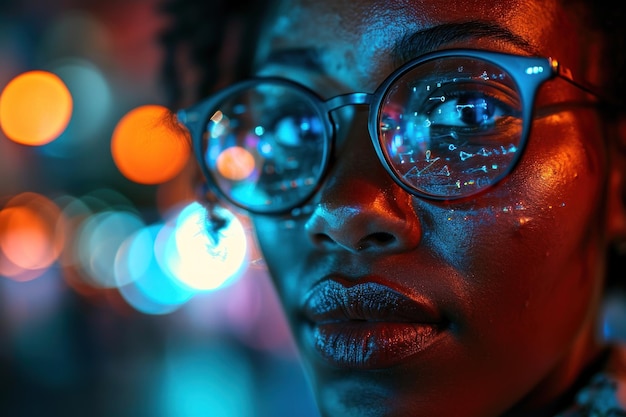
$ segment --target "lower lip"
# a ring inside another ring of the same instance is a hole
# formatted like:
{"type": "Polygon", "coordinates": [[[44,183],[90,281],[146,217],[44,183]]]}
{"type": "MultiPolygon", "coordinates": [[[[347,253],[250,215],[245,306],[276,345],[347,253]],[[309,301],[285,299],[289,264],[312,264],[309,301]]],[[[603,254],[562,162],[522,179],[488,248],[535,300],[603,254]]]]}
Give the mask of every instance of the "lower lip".
{"type": "Polygon", "coordinates": [[[437,326],[430,324],[395,322],[348,321],[319,324],[315,324],[309,328],[309,341],[324,360],[337,367],[364,370],[386,368],[399,364],[408,358],[424,351],[436,341],[442,333],[437,326]]]}

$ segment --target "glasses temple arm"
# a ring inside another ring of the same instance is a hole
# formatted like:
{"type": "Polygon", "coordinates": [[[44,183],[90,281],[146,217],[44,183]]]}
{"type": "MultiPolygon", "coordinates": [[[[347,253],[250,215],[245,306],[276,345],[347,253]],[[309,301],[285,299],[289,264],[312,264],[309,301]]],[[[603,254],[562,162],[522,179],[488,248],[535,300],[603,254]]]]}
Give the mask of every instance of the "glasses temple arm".
{"type": "Polygon", "coordinates": [[[604,102],[611,103],[615,101],[599,91],[599,88],[593,86],[587,83],[581,82],[575,80],[570,69],[561,65],[558,61],[554,59],[550,59],[551,65],[553,69],[557,76],[563,79],[572,85],[588,93],[597,97],[604,102]]]}

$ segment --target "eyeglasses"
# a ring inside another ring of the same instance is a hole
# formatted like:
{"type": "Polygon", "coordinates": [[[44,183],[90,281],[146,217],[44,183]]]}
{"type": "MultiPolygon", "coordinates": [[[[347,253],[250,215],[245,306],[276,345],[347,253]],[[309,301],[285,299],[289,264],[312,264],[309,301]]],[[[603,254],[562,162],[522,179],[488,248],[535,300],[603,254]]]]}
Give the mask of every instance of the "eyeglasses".
{"type": "Polygon", "coordinates": [[[437,200],[450,200],[469,197],[488,189],[508,175],[518,163],[527,142],[533,115],[533,104],[539,85],[558,76],[593,95],[590,89],[574,81],[568,71],[551,58],[521,56],[477,50],[444,50],[421,56],[397,69],[372,94],[360,92],[341,95],[325,100],[308,88],[292,81],[278,77],[255,78],[240,82],[220,91],[192,108],[180,111],[178,116],[191,132],[195,154],[213,192],[252,213],[276,214],[288,212],[304,204],[319,187],[331,164],[336,133],[333,113],[344,106],[369,105],[368,128],[372,143],[382,165],[400,187],[418,197],[437,200]]]}

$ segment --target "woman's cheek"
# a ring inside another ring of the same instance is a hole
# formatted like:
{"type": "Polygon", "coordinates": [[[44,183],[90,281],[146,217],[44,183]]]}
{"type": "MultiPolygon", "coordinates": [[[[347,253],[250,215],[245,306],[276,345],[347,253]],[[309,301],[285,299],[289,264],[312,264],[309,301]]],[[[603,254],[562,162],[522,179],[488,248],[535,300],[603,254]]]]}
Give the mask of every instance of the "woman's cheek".
{"type": "Polygon", "coordinates": [[[284,303],[295,302],[298,298],[289,295],[298,293],[301,283],[299,277],[305,266],[311,247],[304,226],[306,218],[278,218],[270,216],[254,216],[250,217],[253,222],[256,235],[257,244],[262,254],[266,265],[275,284],[276,288],[284,303]]]}
{"type": "Polygon", "coordinates": [[[585,240],[589,232],[587,224],[597,225],[602,176],[599,162],[601,157],[586,141],[582,128],[572,113],[540,119],[536,123],[525,153],[512,174],[486,193],[469,202],[458,205],[453,204],[430,211],[432,230],[427,232],[427,240],[447,262],[473,276],[493,275],[512,270],[525,270],[529,274],[548,273],[540,266],[558,268],[554,263],[563,262],[575,252],[585,240]]]}
{"type": "Polygon", "coordinates": [[[602,195],[603,170],[601,166],[603,156],[598,150],[603,148],[593,139],[594,143],[589,143],[590,138],[598,138],[597,125],[592,122],[597,119],[589,112],[576,113],[564,112],[535,121],[534,134],[530,139],[524,161],[519,168],[524,192],[534,203],[535,208],[541,213],[552,213],[548,219],[554,223],[545,225],[554,231],[555,239],[562,241],[568,237],[572,240],[571,231],[584,231],[584,225],[598,225],[593,219],[599,214],[598,210],[602,195]]]}

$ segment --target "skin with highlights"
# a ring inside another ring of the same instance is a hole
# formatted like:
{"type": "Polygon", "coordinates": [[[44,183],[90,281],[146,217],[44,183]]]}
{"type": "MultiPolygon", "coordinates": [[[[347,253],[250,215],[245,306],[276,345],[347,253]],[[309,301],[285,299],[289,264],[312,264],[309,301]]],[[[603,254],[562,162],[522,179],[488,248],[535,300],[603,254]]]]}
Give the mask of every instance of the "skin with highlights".
{"type": "MultiPolygon", "coordinates": [[[[336,149],[328,174],[300,216],[251,215],[260,246],[288,318],[323,416],[550,416],[555,401],[599,354],[597,320],[603,288],[605,250],[613,232],[605,218],[624,225],[623,207],[607,203],[605,185],[612,167],[603,136],[603,118],[591,104],[595,98],[557,78],[542,85],[535,106],[536,116],[524,156],[514,171],[503,181],[476,197],[446,202],[429,201],[408,194],[395,183],[378,160],[367,129],[367,108],[355,106],[339,115],[336,149]],[[349,316],[367,318],[349,323],[334,322],[334,308],[349,316]],[[401,317],[416,305],[420,319],[409,323],[401,317]]],[[[285,77],[306,85],[325,98],[344,93],[373,91],[397,66],[423,53],[447,48],[476,48],[510,53],[558,58],[577,77],[593,84],[601,82],[594,44],[579,38],[576,17],[555,2],[530,2],[438,1],[336,0],[284,0],[266,24],[255,61],[259,74],[285,77]],[[314,63],[301,66],[303,49],[314,63]],[[474,22],[490,22],[489,31],[474,22]]]]}

